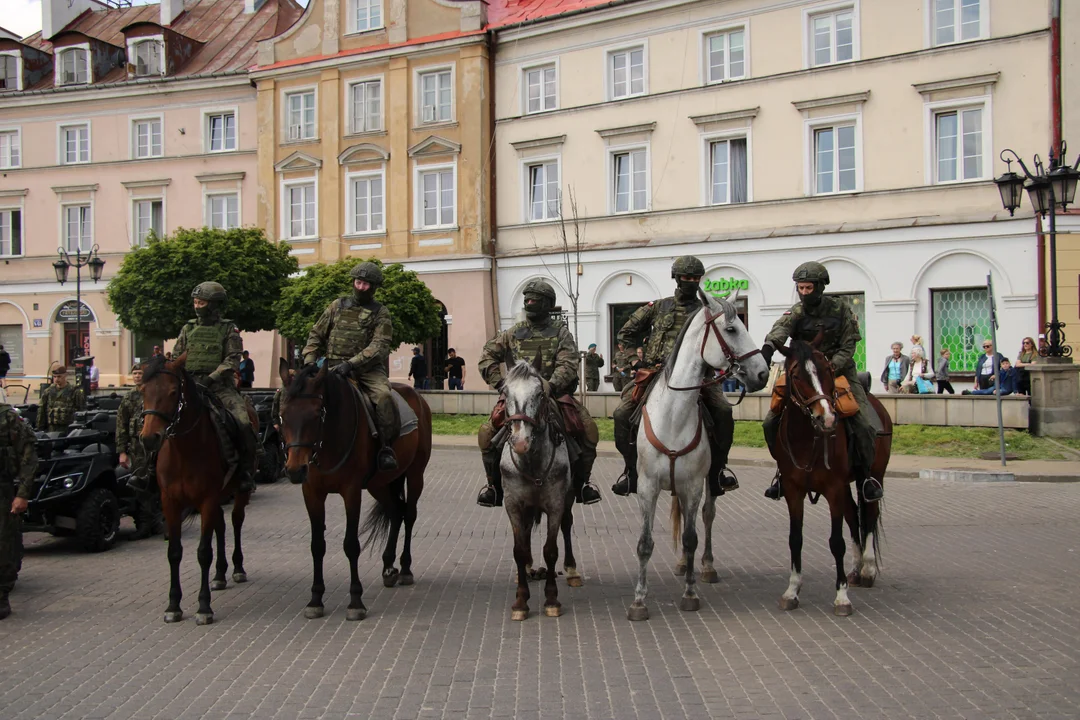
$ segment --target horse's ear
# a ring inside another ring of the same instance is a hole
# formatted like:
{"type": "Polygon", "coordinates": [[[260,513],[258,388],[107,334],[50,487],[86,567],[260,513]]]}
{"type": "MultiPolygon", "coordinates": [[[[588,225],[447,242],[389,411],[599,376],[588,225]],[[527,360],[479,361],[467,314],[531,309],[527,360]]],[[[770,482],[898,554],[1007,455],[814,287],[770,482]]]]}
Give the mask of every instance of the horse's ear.
{"type": "Polygon", "coordinates": [[[543,352],[541,347],[537,353],[533,360],[532,366],[536,371],[538,373],[542,373],[543,365],[543,352]]]}
{"type": "Polygon", "coordinates": [[[178,369],[183,369],[185,365],[187,356],[187,349],[186,351],[172,361],[171,366],[178,369]]]}
{"type": "Polygon", "coordinates": [[[322,383],[326,378],[328,374],[328,364],[324,361],[318,372],[316,374],[314,378],[315,383],[322,383]]]}
{"type": "Polygon", "coordinates": [[[777,345],[774,349],[783,356],[787,357],[790,351],[790,347],[783,345],[777,345]]]}
{"type": "Polygon", "coordinates": [[[809,344],[815,349],[817,349],[824,338],[824,326],[821,324],[819,324],[819,328],[817,333],[814,339],[809,344]]]}
{"type": "Polygon", "coordinates": [[[278,366],[279,377],[282,381],[283,387],[288,387],[290,384],[290,380],[288,372],[289,370],[289,364],[286,359],[282,357],[283,358],[279,358],[279,368],[278,366]]]}

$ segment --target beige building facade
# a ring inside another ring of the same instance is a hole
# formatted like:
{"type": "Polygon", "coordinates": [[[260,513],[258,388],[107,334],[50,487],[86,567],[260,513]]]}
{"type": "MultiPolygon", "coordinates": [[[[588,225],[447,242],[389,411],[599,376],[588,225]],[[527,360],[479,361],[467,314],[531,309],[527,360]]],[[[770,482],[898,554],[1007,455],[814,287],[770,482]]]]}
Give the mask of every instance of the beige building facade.
{"type": "Polygon", "coordinates": [[[1028,203],[1012,219],[1003,209],[992,178],[1006,170],[997,154],[1009,146],[1025,157],[1045,153],[1052,139],[1049,3],[996,0],[686,1],[644,0],[503,28],[495,32],[498,286],[502,326],[513,322],[524,283],[536,276],[562,277],[561,235],[577,226],[586,243],[574,276],[579,284],[579,345],[596,342],[608,358],[615,349],[614,335],[633,308],[674,291],[669,271],[673,257],[694,253],[706,264],[706,290],[723,296],[737,290],[751,334],[762,340],[772,324],[795,300],[791,272],[804,260],[822,261],[833,278],[827,292],[847,295],[861,318],[864,341],[857,361],[877,378],[891,342],[922,334],[928,352],[951,349],[953,372],[971,370],[990,329],[986,276],[992,273],[1002,353],[1014,357],[1023,337],[1039,333],[1037,228],[1028,203]]]}
{"type": "MultiPolygon", "coordinates": [[[[491,169],[492,146],[491,59],[484,27],[486,4],[478,1],[416,0],[311,0],[299,21],[286,32],[261,44],[253,79],[258,89],[258,221],[270,237],[289,242],[301,266],[355,257],[402,263],[419,275],[445,309],[443,333],[425,345],[429,363],[440,364],[451,346],[472,365],[496,324],[491,256],[491,169]]],[[[412,346],[403,346],[391,357],[391,378],[406,379],[412,346]]]]}

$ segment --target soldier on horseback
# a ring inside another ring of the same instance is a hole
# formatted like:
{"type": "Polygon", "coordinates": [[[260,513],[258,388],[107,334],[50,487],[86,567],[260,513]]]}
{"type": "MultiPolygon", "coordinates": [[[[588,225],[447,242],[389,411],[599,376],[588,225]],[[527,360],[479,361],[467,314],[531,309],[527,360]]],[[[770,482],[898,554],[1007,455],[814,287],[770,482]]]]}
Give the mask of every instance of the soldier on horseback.
{"type": "Polygon", "coordinates": [[[243,343],[237,327],[232,321],[221,317],[227,298],[227,292],[221,284],[211,281],[201,283],[193,289],[192,295],[196,318],[188,322],[181,331],[172,351],[174,359],[187,354],[185,367],[194,377],[197,383],[216,399],[238,424],[241,446],[237,448],[221,424],[216,424],[226,461],[231,473],[236,473],[239,492],[254,491],[252,473],[259,449],[249,416],[247,403],[237,390],[235,378],[242,357],[243,343]]]}
{"type": "MultiPolygon", "coordinates": [[[[770,363],[776,347],[784,345],[790,336],[810,343],[821,331],[824,335],[817,348],[828,358],[836,375],[845,377],[859,406],[859,412],[846,420],[853,450],[852,469],[867,501],[878,501],[884,496],[880,480],[870,476],[874,460],[876,432],[869,419],[870,407],[864,387],[859,381],[853,356],[861,336],[856,316],[846,301],[841,298],[825,296],[824,289],[830,282],[828,270],[819,262],[805,262],[792,273],[800,301],[778,319],[767,336],[761,352],[766,361],[770,363]]],[[[769,411],[763,422],[764,435],[770,451],[774,450],[780,423],[780,414],[769,411]]],[[[766,497],[777,500],[784,495],[778,470],[772,484],[765,492],[766,497]]]]}
{"type": "MultiPolygon", "coordinates": [[[[577,446],[577,460],[572,462],[572,478],[579,502],[586,504],[600,502],[599,490],[590,482],[591,471],[596,458],[598,432],[595,422],[584,407],[574,399],[566,400],[578,387],[578,350],[573,336],[561,320],[552,318],[557,295],[551,285],[542,279],[528,281],[523,291],[526,319],[507,330],[499,333],[484,346],[479,363],[480,374],[487,383],[501,391],[503,375],[500,363],[512,363],[514,359],[532,360],[539,352],[543,361],[541,375],[550,385],[551,396],[556,399],[563,398],[558,404],[562,412],[564,404],[572,403],[580,419],[583,432],[574,433],[571,438],[577,446]]],[[[502,505],[502,495],[500,462],[505,436],[495,424],[501,420],[495,417],[501,411],[501,399],[487,422],[481,428],[478,435],[487,481],[476,502],[483,507],[502,505]]]]}
{"type": "Polygon", "coordinates": [[[398,421],[386,366],[392,340],[393,326],[389,310],[374,299],[375,292],[384,283],[381,267],[374,262],[363,262],[353,267],[350,273],[353,283],[353,295],[333,300],[310,331],[307,343],[302,352],[305,364],[313,363],[324,356],[331,371],[343,376],[353,378],[374,406],[380,446],[377,456],[377,465],[380,472],[396,471],[398,464],[392,446],[398,435],[398,421]]]}
{"type": "MultiPolygon", "coordinates": [[[[703,263],[693,255],[676,258],[670,270],[677,286],[674,296],[661,299],[639,308],[622,327],[617,336],[619,343],[628,348],[641,346],[645,339],[643,364],[650,367],[660,367],[671,353],[676,339],[689,316],[700,304],[697,294],[704,271],[703,263]]],[[[726,467],[729,452],[733,441],[734,423],[731,407],[726,401],[719,383],[702,387],[702,397],[711,420],[709,439],[712,459],[708,478],[710,495],[717,496],[739,487],[737,480],[726,467]]],[[[636,430],[631,420],[642,398],[633,398],[635,383],[630,383],[622,390],[622,402],[613,414],[615,442],[625,461],[625,471],[611,488],[615,494],[626,496],[637,491],[637,465],[636,430]]]]}

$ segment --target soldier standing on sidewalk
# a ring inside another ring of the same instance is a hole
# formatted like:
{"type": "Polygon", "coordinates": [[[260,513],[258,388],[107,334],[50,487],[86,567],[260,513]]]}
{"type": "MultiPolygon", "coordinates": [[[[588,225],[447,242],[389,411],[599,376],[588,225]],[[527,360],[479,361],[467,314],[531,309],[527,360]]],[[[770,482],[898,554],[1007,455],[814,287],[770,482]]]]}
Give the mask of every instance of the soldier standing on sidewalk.
{"type": "Polygon", "coordinates": [[[35,437],[28,423],[16,415],[14,409],[6,403],[0,393],[0,621],[10,615],[9,593],[14,589],[20,567],[22,545],[21,540],[21,514],[27,510],[37,466],[37,456],[35,446],[35,437]]]}

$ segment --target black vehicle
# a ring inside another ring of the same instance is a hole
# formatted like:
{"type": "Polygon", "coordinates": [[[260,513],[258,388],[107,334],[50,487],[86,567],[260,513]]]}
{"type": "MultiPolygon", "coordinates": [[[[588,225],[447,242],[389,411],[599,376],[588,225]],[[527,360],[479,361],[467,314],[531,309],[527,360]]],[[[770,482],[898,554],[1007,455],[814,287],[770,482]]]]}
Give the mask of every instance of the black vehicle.
{"type": "Polygon", "coordinates": [[[255,482],[269,484],[277,481],[283,476],[285,461],[285,454],[278,434],[274,427],[271,412],[275,391],[271,390],[256,389],[242,391],[242,395],[251,402],[256,412],[259,424],[261,442],[263,447],[264,453],[255,477],[255,482]]]}

